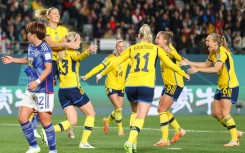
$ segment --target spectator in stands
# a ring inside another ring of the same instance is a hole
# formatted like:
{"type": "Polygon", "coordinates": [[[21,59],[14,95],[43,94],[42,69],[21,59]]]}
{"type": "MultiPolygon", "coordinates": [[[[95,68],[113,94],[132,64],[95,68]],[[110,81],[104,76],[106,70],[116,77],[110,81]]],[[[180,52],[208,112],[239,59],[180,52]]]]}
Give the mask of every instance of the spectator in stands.
{"type": "MultiPolygon", "coordinates": [[[[213,26],[217,29],[218,33],[223,34],[223,29],[230,29],[232,35],[231,37],[233,40],[235,35],[233,33],[235,28],[233,24],[239,20],[241,35],[243,38],[245,29],[244,20],[245,12],[239,11],[245,9],[245,4],[242,0],[232,1],[196,1],[184,0],[184,6],[182,1],[174,1],[172,2],[159,0],[153,1],[137,1],[137,4],[133,1],[127,0],[121,3],[121,0],[111,1],[113,0],[108,0],[104,3],[97,1],[68,1],[56,3],[52,2],[48,2],[40,0],[37,0],[32,3],[43,2],[43,6],[47,7],[56,5],[63,10],[61,13],[62,16],[64,11],[64,18],[69,16],[69,20],[68,24],[75,30],[83,32],[82,25],[85,24],[92,24],[94,31],[98,20],[100,20],[103,30],[109,21],[110,17],[114,16],[117,23],[116,27],[123,28],[123,31],[132,31],[131,29],[132,25],[139,28],[133,24],[150,23],[155,32],[162,30],[169,30],[173,31],[176,37],[175,38],[174,43],[181,44],[181,37],[182,33],[179,32],[182,27],[183,22],[188,22],[187,25],[189,28],[195,26],[199,31],[206,28],[207,24],[209,25],[209,34],[213,26]],[[162,14],[167,16],[163,18],[170,18],[169,26],[162,26],[166,23],[161,21],[162,14]],[[124,21],[124,27],[120,26],[122,21],[124,21]],[[192,22],[187,21],[189,15],[192,22]],[[178,19],[172,16],[173,14],[177,15],[178,19]],[[196,20],[199,20],[198,26],[196,26],[196,20]],[[217,20],[213,17],[217,17],[218,14],[219,18],[217,20]]],[[[24,20],[31,17],[33,8],[25,1],[21,2],[11,0],[13,1],[0,1],[0,9],[2,28],[7,31],[8,24],[5,24],[9,18],[17,16],[19,12],[24,20]],[[4,16],[7,11],[8,17],[4,16]]],[[[183,46],[177,45],[176,49],[183,49],[183,46]]],[[[198,37],[198,41],[200,38],[199,33],[193,37],[198,37]]],[[[93,39],[94,35],[88,36],[93,39]]],[[[23,23],[28,23],[31,21],[26,21],[23,23]]],[[[105,33],[101,33],[101,38],[105,33]]],[[[14,33],[18,33],[17,29],[14,33]]],[[[128,37],[125,33],[125,38],[128,37]]]]}

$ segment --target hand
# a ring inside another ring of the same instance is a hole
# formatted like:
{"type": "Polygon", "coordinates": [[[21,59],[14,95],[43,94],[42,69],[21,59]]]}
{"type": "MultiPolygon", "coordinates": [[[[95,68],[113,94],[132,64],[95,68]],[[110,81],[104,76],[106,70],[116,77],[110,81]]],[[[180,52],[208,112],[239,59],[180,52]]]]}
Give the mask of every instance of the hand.
{"type": "Polygon", "coordinates": [[[183,59],[180,63],[181,66],[184,66],[189,65],[189,60],[185,58],[183,58],[183,59]]]}
{"type": "Polygon", "coordinates": [[[172,51],[167,45],[164,49],[167,53],[171,53],[172,51]]]}
{"type": "Polygon", "coordinates": [[[1,57],[3,63],[5,64],[9,64],[13,62],[13,57],[9,56],[3,56],[5,57],[1,57]]]}
{"type": "Polygon", "coordinates": [[[190,79],[190,75],[187,74],[185,77],[188,82],[190,79]]]}
{"type": "Polygon", "coordinates": [[[85,81],[88,79],[84,76],[81,76],[81,78],[84,82],[85,81]]]}
{"type": "Polygon", "coordinates": [[[90,45],[88,49],[89,52],[92,53],[96,53],[98,48],[98,46],[96,45],[90,45]]]}
{"type": "Polygon", "coordinates": [[[28,89],[33,91],[34,90],[37,88],[38,84],[38,82],[37,81],[33,81],[28,85],[28,89]]]}
{"type": "Polygon", "coordinates": [[[96,83],[98,84],[100,79],[102,78],[101,74],[97,74],[96,77],[96,83]]]}
{"type": "Polygon", "coordinates": [[[197,68],[193,66],[191,66],[191,68],[187,70],[188,74],[193,74],[199,71],[198,68],[197,68]]]}

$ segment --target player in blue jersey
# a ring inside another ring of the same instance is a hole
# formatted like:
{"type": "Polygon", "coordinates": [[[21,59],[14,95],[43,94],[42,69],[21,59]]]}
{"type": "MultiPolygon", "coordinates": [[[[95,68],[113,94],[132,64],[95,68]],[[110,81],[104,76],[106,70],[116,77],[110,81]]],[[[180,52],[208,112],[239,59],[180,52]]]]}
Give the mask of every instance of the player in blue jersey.
{"type": "Polygon", "coordinates": [[[14,58],[10,56],[6,56],[2,57],[2,62],[5,64],[15,63],[28,65],[25,70],[25,72],[28,76],[28,82],[25,94],[23,96],[22,102],[19,111],[19,121],[24,134],[30,146],[28,151],[25,153],[37,153],[41,151],[41,150],[36,141],[32,127],[29,118],[33,112],[37,112],[41,123],[46,133],[50,150],[49,153],[56,153],[56,137],[53,126],[50,120],[53,108],[54,102],[53,78],[52,73],[52,55],[51,50],[47,43],[43,41],[46,35],[46,31],[45,27],[42,23],[38,22],[32,22],[27,25],[27,29],[28,33],[27,36],[29,44],[28,49],[28,54],[26,58],[14,58]]]}

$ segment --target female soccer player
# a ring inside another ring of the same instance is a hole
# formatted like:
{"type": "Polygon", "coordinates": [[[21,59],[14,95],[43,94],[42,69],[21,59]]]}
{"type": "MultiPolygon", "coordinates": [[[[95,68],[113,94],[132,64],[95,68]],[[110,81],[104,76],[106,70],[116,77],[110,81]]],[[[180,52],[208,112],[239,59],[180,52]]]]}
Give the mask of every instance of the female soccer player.
{"type": "Polygon", "coordinates": [[[30,145],[29,150],[25,153],[36,153],[41,151],[41,150],[36,141],[31,124],[29,118],[34,111],[38,113],[41,123],[46,133],[50,151],[48,153],[56,153],[56,137],[53,126],[50,120],[54,104],[53,84],[52,71],[52,67],[51,50],[48,44],[43,40],[46,35],[46,31],[45,27],[42,23],[36,22],[32,22],[27,25],[27,30],[28,32],[27,37],[30,44],[28,47],[28,54],[27,58],[14,58],[10,56],[1,57],[4,64],[14,63],[25,64],[29,64],[25,70],[25,71],[28,76],[28,82],[27,89],[23,97],[21,106],[19,110],[19,116],[18,118],[25,136],[30,145]]]}
{"type": "MultiPolygon", "coordinates": [[[[114,107],[114,109],[109,117],[103,119],[104,125],[104,133],[108,135],[109,125],[114,118],[117,124],[118,129],[118,133],[119,137],[124,135],[122,124],[122,109],[124,101],[124,96],[125,80],[127,68],[130,63],[128,59],[127,61],[122,62],[117,68],[112,71],[108,73],[105,83],[105,88],[107,95],[112,103],[114,107]]],[[[106,67],[115,60],[117,60],[125,49],[125,42],[122,40],[118,40],[116,43],[115,51],[103,60],[103,62],[94,68],[84,76],[80,77],[85,81],[86,80],[106,67]]]]}
{"type": "MultiPolygon", "coordinates": [[[[91,133],[94,126],[95,112],[92,104],[90,100],[82,88],[80,82],[79,76],[80,61],[83,60],[89,56],[91,52],[97,51],[97,46],[92,44],[89,48],[82,53],[77,52],[72,49],[68,48],[64,51],[58,53],[58,57],[57,61],[58,65],[60,82],[59,87],[59,98],[61,106],[64,110],[67,120],[64,121],[54,126],[55,132],[58,132],[66,130],[77,124],[77,115],[76,106],[84,113],[86,117],[84,125],[85,129],[84,129],[80,145],[78,146],[81,148],[95,148],[88,143],[88,139],[91,133]]],[[[65,42],[81,42],[80,35],[74,32],[69,32],[65,37],[65,42]]]]}
{"type": "MultiPolygon", "coordinates": [[[[76,49],[80,48],[80,43],[74,42],[64,42],[63,40],[64,36],[68,33],[68,29],[66,27],[59,25],[60,21],[60,14],[57,8],[53,7],[51,7],[51,8],[43,10],[37,10],[34,15],[34,18],[38,18],[37,19],[42,21],[47,22],[47,24],[46,28],[47,34],[45,38],[45,41],[48,43],[52,50],[52,71],[54,79],[54,86],[56,83],[56,77],[57,79],[59,75],[57,65],[57,54],[58,52],[64,50],[66,46],[67,47],[72,49],[76,49]]],[[[75,136],[71,128],[67,130],[69,138],[75,138],[75,136]]]]}
{"type": "MultiPolygon", "coordinates": [[[[164,87],[162,93],[162,95],[159,101],[158,110],[160,120],[160,124],[162,133],[162,139],[153,146],[166,146],[170,145],[170,141],[168,139],[168,134],[169,124],[171,124],[174,128],[176,132],[176,133],[171,141],[173,143],[177,142],[181,136],[182,137],[185,133],[185,130],[182,129],[173,115],[169,110],[169,109],[173,103],[177,100],[180,94],[183,89],[184,84],[183,77],[175,72],[170,68],[162,61],[160,61],[160,65],[162,73],[163,83],[164,81],[164,87]]],[[[173,33],[171,32],[160,31],[157,35],[155,40],[156,44],[165,50],[168,56],[174,63],[178,65],[182,61],[182,57],[177,53],[176,49],[172,46],[171,41],[172,36],[173,38],[173,33]]]]}
{"type": "Polygon", "coordinates": [[[223,125],[229,130],[231,137],[231,141],[223,146],[239,146],[239,140],[243,132],[237,131],[235,122],[230,113],[232,106],[232,104],[236,104],[238,96],[239,90],[239,83],[236,76],[233,59],[230,51],[227,45],[225,37],[220,35],[216,33],[211,33],[213,34],[208,35],[206,39],[206,45],[210,53],[206,62],[193,62],[186,59],[181,62],[182,65],[189,65],[192,67],[188,71],[189,74],[193,74],[198,72],[211,73],[218,73],[218,88],[215,93],[213,103],[212,112],[214,117],[223,125]]]}
{"type": "Polygon", "coordinates": [[[136,152],[136,145],[137,137],[144,124],[144,120],[148,112],[152,102],[154,94],[155,80],[155,66],[156,58],[158,57],[169,67],[173,69],[182,76],[183,76],[189,79],[189,75],[188,75],[170,60],[167,56],[166,52],[161,48],[153,44],[152,43],[152,35],[151,28],[146,24],[144,24],[139,31],[138,37],[141,41],[129,47],[122,53],[120,57],[109,65],[106,69],[96,76],[97,77],[97,81],[103,76],[118,66],[119,64],[128,59],[131,59],[131,68],[126,81],[126,86],[125,90],[132,109],[132,113],[130,121],[131,129],[130,134],[128,140],[124,145],[125,150],[129,153],[136,152]]]}

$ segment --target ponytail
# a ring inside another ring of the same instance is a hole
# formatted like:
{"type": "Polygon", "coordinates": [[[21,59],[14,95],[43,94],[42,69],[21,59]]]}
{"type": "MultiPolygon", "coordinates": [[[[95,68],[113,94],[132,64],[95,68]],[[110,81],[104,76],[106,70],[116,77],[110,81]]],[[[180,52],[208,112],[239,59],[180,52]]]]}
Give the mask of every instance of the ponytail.
{"type": "Polygon", "coordinates": [[[225,37],[220,35],[216,33],[213,33],[209,35],[212,37],[213,41],[218,43],[219,46],[223,46],[224,47],[230,52],[231,52],[229,48],[228,49],[228,45],[225,37]]]}
{"type": "Polygon", "coordinates": [[[148,42],[152,42],[153,41],[153,37],[150,26],[146,24],[145,24],[140,28],[139,33],[139,35],[140,39],[148,42]]]}
{"type": "Polygon", "coordinates": [[[50,9],[39,10],[35,11],[34,14],[34,18],[38,19],[39,20],[48,20],[47,16],[49,15],[51,10],[56,9],[58,8],[52,7],[48,8],[50,9]]]}
{"type": "Polygon", "coordinates": [[[228,49],[228,45],[225,37],[223,36],[221,36],[221,46],[223,46],[230,52],[231,52],[229,48],[228,49]]]}

